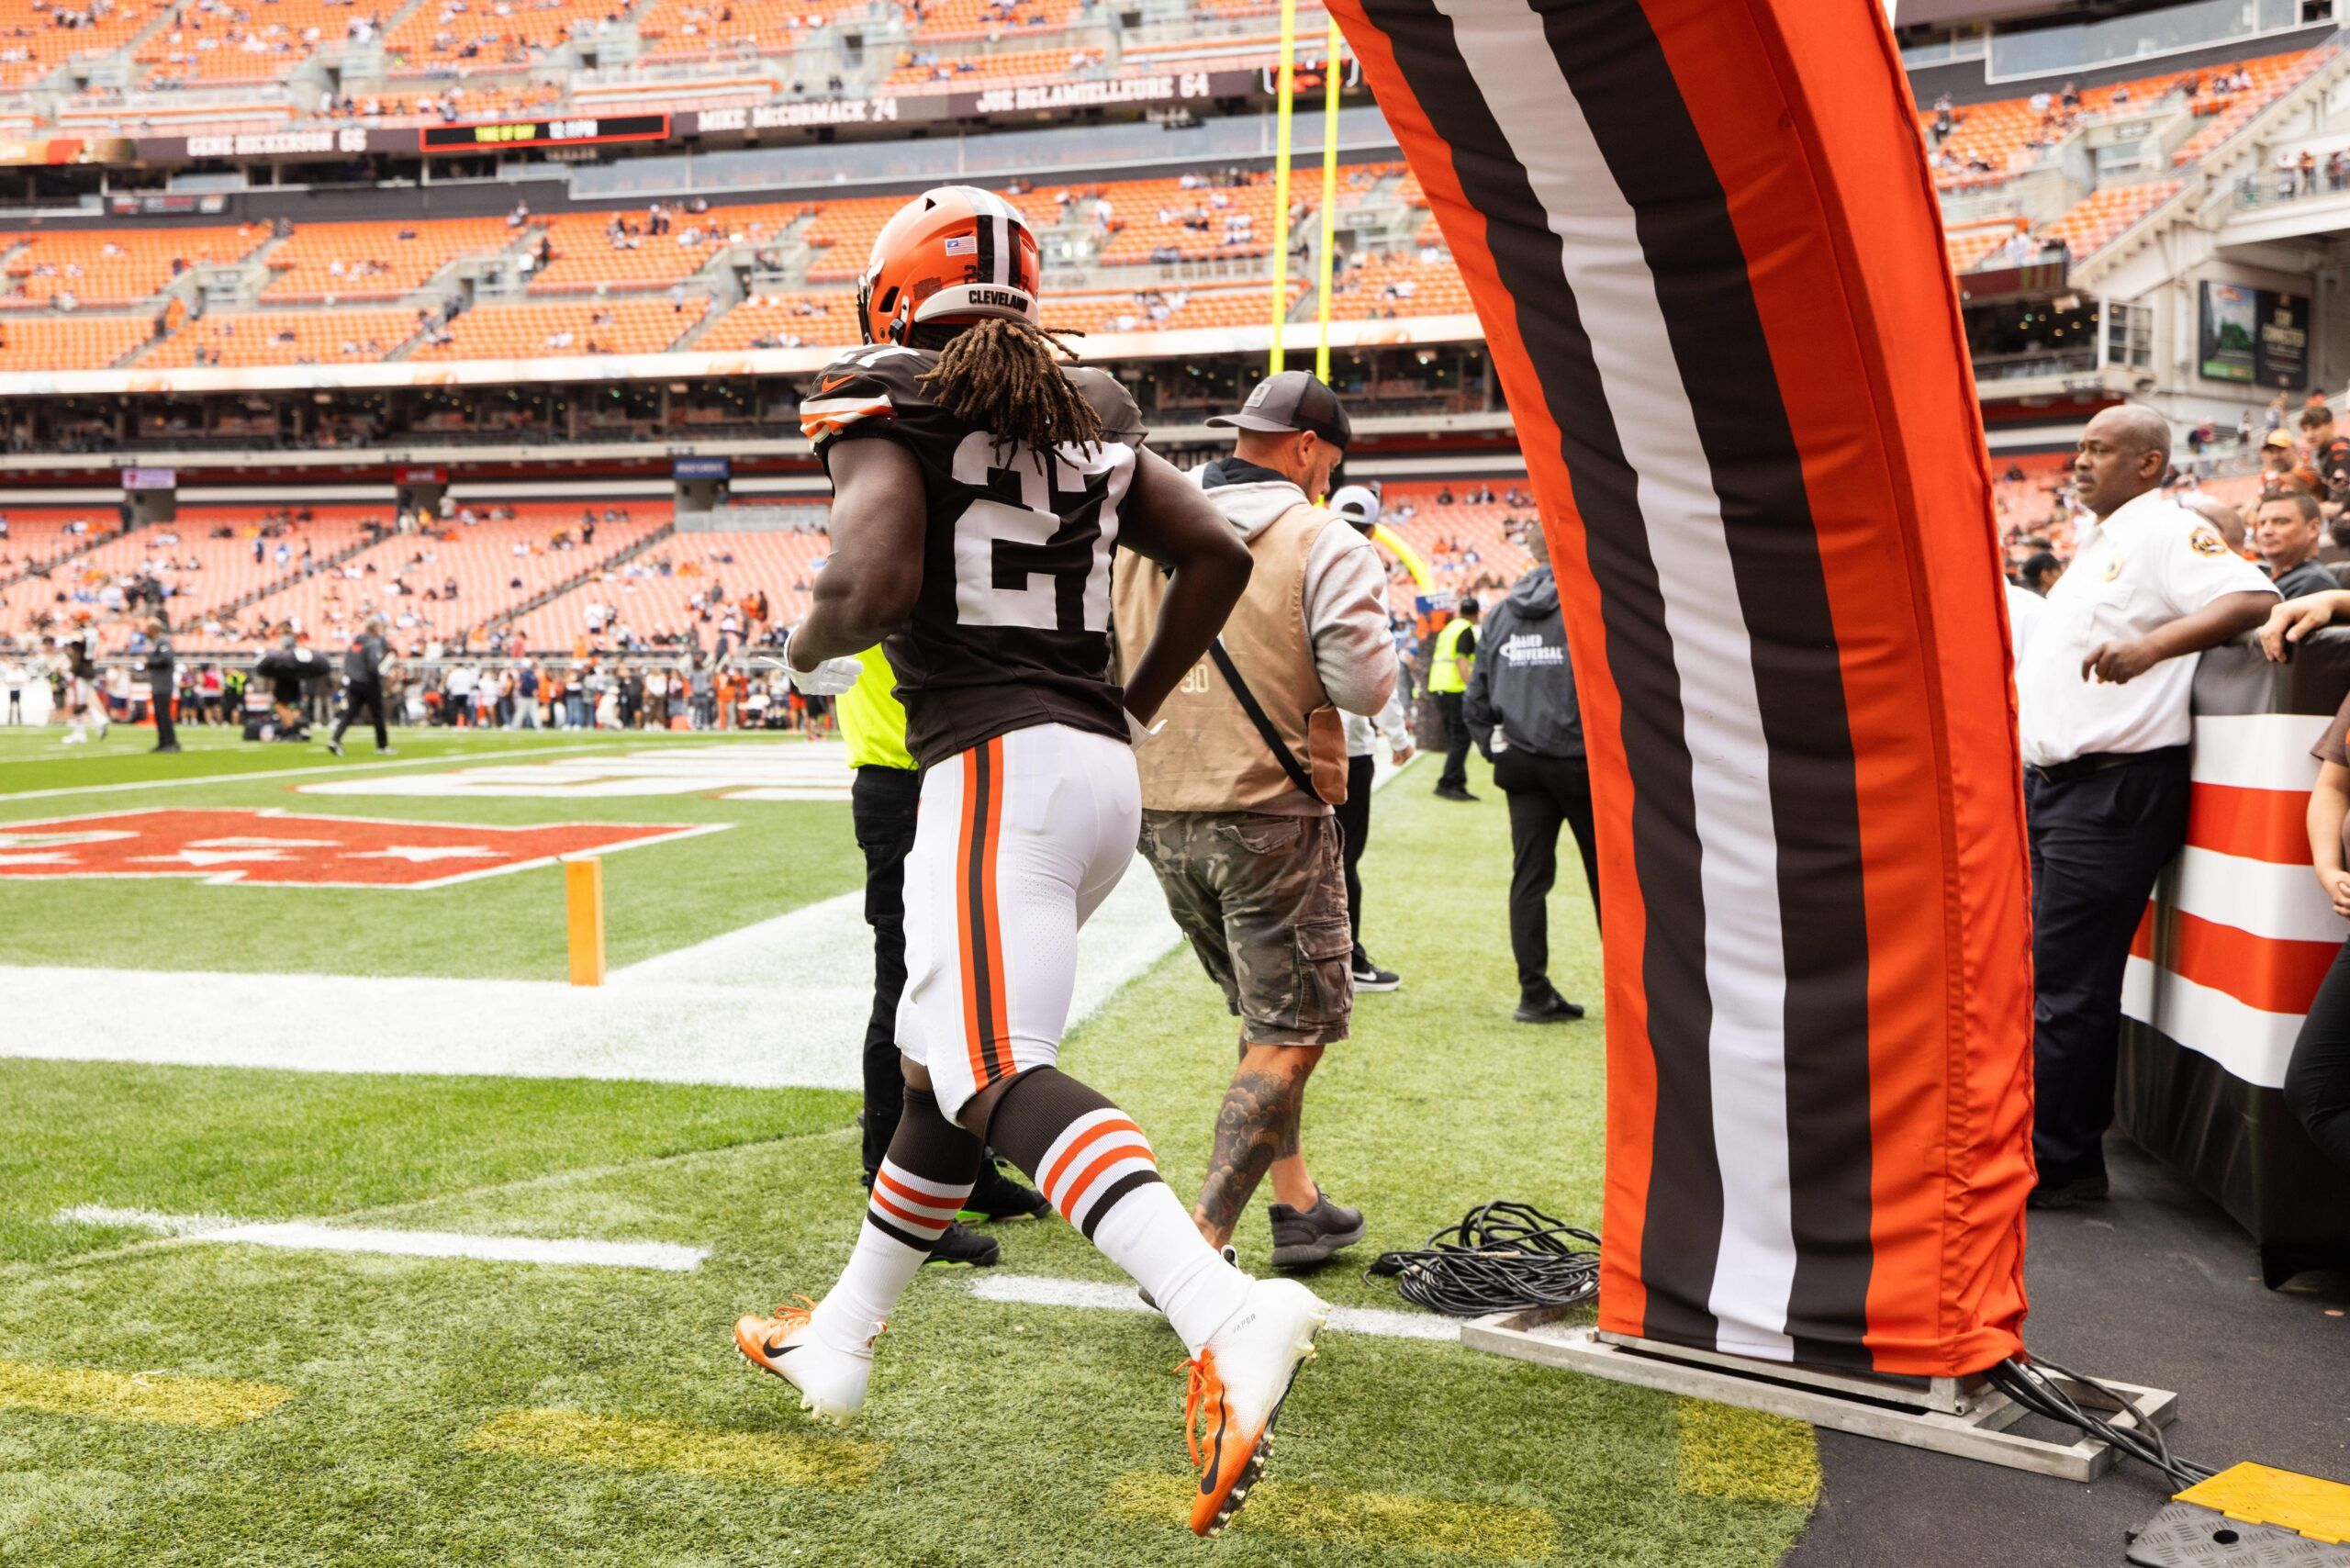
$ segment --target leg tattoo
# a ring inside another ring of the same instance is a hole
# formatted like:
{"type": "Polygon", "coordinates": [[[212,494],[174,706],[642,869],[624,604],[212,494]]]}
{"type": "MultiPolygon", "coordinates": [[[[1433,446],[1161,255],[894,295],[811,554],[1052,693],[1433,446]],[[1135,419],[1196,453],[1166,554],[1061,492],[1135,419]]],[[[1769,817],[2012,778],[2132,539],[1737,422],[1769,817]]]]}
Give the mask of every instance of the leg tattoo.
{"type": "Polygon", "coordinates": [[[1244,1069],[1236,1073],[1218,1113],[1212,1153],[1194,1219],[1217,1246],[1228,1239],[1241,1212],[1275,1159],[1295,1149],[1303,1080],[1292,1074],[1244,1069]]]}

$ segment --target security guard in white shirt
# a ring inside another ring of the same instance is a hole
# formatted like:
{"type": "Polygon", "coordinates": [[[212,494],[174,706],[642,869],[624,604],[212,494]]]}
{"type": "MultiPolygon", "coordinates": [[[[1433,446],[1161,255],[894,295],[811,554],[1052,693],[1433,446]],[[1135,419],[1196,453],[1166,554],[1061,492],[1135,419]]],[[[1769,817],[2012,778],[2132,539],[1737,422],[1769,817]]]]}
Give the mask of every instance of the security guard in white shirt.
{"type": "Polygon", "coordinates": [[[2160,493],[2172,443],[2166,421],[2147,409],[2125,406],[2101,411],[2085,429],[2073,468],[2074,493],[2098,522],[2083,538],[2023,647],[2016,670],[2032,861],[2035,974],[2036,1207],[2063,1207],[2107,1193],[2101,1139],[2112,1118],[2121,982],[2130,945],[2160,870],[2183,846],[2188,808],[2191,684],[2199,653],[2258,627],[2277,599],[2259,568],[2232,552],[2210,523],[2160,493]]]}

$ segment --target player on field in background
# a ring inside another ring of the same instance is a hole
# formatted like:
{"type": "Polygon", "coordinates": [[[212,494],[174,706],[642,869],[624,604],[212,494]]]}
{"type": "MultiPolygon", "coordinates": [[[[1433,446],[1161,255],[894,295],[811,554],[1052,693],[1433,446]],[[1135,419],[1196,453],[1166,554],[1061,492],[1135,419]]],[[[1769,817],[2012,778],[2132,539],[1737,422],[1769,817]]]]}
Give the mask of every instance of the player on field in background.
{"type": "Polygon", "coordinates": [[[861,1407],[882,1322],[970,1193],[987,1143],[1028,1172],[1065,1217],[1150,1294],[1192,1353],[1187,1426],[1203,1472],[1191,1524],[1214,1534],[1253,1484],[1275,1417],[1328,1308],[1295,1281],[1251,1281],[1209,1246],[1158,1172],[1147,1140],[1116,1105],[1055,1066],[1074,990],[1077,931],[1135,858],[1140,793],[1130,742],[1205,649],[1246,587],[1251,560],[1227,524],[1170,464],[1146,449],[1137,409],[1119,384],[1097,371],[1062,367],[1038,321],[1039,246],[1020,212],[991,193],[949,185],[916,196],[882,228],[859,293],[866,347],[836,357],[801,406],[803,426],[834,484],[834,552],[785,655],[796,686],[813,696],[841,693],[861,674],[853,655],[884,639],[908,718],[907,748],[923,767],[920,820],[905,874],[909,982],[897,1022],[908,1090],[848,1266],[822,1302],[737,1323],[741,1352],[800,1389],[802,1408],[844,1421],[861,1407]],[[1120,543],[1171,569],[1156,640],[1133,666],[1123,692],[1110,681],[1110,567],[1120,543]]]}
{"type": "Polygon", "coordinates": [[[95,717],[97,740],[105,740],[110,718],[98,689],[98,635],[94,627],[83,626],[60,639],[59,647],[64,676],[64,704],[71,726],[62,744],[86,744],[90,738],[85,721],[95,717]]]}

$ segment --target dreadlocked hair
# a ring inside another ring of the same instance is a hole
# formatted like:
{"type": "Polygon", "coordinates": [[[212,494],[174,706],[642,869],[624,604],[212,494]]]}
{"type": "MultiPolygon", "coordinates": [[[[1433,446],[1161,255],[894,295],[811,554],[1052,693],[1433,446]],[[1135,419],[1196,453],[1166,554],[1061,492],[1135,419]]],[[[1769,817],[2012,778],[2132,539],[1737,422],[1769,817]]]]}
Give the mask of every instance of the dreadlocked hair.
{"type": "Polygon", "coordinates": [[[995,434],[1002,442],[1024,445],[1041,462],[1060,444],[1098,447],[1102,431],[1101,416],[1065,373],[1056,353],[1074,358],[1058,333],[1013,319],[990,318],[953,331],[939,347],[937,363],[923,378],[923,386],[938,405],[957,419],[995,434]]]}

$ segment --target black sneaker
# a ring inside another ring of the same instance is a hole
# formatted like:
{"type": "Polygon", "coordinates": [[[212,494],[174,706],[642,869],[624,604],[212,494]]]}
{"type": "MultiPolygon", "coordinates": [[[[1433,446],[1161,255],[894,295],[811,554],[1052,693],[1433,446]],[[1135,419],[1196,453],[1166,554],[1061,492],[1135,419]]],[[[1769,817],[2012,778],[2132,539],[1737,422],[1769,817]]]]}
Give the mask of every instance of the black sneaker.
{"type": "Polygon", "coordinates": [[[994,1238],[981,1235],[958,1223],[951,1223],[934,1245],[924,1263],[934,1265],[982,1267],[994,1265],[1000,1260],[1001,1248],[994,1238]]]}
{"type": "Polygon", "coordinates": [[[990,1223],[1027,1219],[1041,1219],[1053,1212],[1051,1203],[1039,1192],[1004,1175],[991,1159],[983,1162],[972,1192],[962,1206],[960,1217],[970,1221],[990,1223]]]}
{"type": "Polygon", "coordinates": [[[1521,1001],[1512,1015],[1516,1022],[1534,1024],[1552,1024],[1577,1021],[1584,1017],[1584,1007],[1565,999],[1553,987],[1545,987],[1541,991],[1522,993],[1521,1001]]]}
{"type": "Polygon", "coordinates": [[[2027,1198],[2027,1208],[2037,1210],[2055,1210],[2071,1208],[2081,1203],[2105,1200],[2109,1194],[2109,1178],[2102,1172],[2060,1182],[2042,1182],[2032,1189],[2027,1198]]]}
{"type": "Polygon", "coordinates": [[[1458,802],[1473,802],[1480,799],[1462,787],[1457,786],[1438,786],[1433,792],[1435,798],[1458,802]]]}
{"type": "Polygon", "coordinates": [[[1309,1268],[1326,1262],[1339,1250],[1362,1239],[1367,1226],[1361,1212],[1336,1204],[1323,1192],[1312,1208],[1302,1211],[1276,1202],[1269,1209],[1273,1239],[1272,1267],[1283,1270],[1309,1268]]]}
{"type": "Polygon", "coordinates": [[[1400,988],[1400,975],[1381,968],[1365,956],[1359,956],[1351,963],[1351,973],[1354,989],[1359,991],[1393,991],[1400,988]]]}

